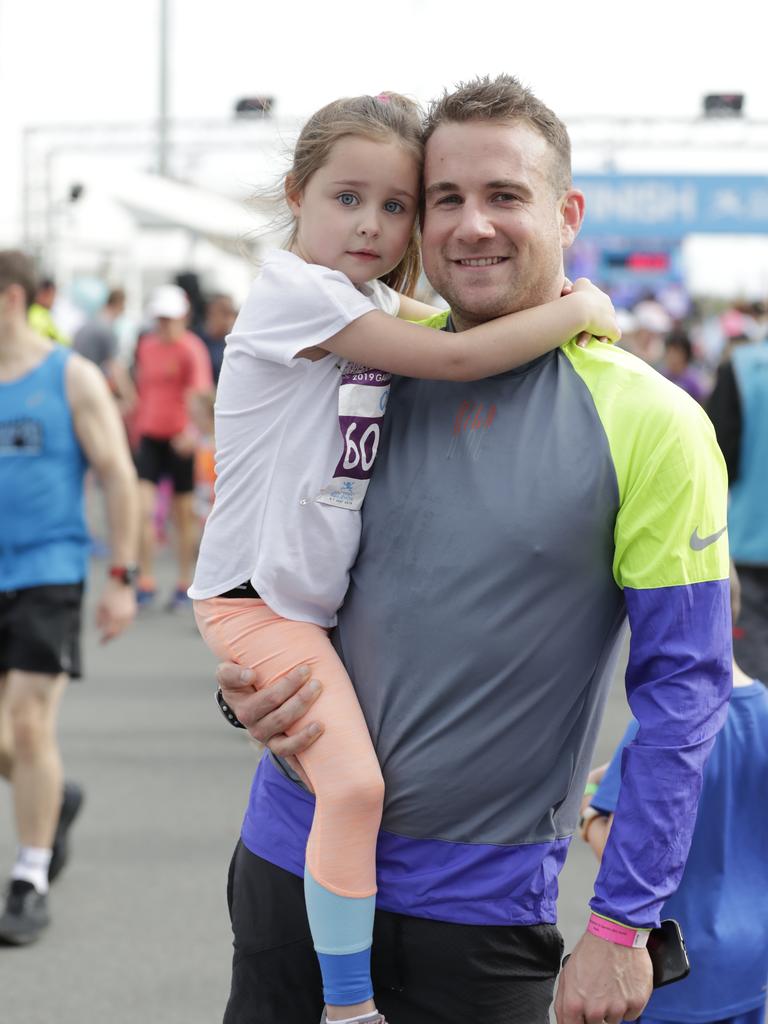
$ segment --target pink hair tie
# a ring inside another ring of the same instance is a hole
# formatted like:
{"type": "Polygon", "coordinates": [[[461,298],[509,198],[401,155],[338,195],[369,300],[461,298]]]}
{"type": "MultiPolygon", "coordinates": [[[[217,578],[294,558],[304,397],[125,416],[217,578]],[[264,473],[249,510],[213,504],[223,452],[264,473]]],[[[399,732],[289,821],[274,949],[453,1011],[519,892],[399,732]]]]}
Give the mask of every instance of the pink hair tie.
{"type": "Polygon", "coordinates": [[[392,100],[389,94],[383,92],[374,97],[376,100],[382,103],[388,103],[392,100]]]}

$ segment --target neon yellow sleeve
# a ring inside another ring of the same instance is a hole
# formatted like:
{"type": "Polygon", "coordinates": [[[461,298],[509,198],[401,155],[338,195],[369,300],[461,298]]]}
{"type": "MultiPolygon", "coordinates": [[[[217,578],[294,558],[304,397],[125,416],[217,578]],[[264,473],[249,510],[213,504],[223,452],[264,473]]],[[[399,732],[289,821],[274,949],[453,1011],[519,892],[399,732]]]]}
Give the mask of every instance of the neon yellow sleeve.
{"type": "Polygon", "coordinates": [[[724,461],[716,441],[712,425],[702,408],[688,395],[637,358],[620,349],[594,343],[584,350],[572,343],[564,348],[565,354],[589,390],[606,433],[618,481],[620,505],[615,528],[614,578],[619,586],[641,589],[689,584],[727,578],[729,565],[726,533],[727,505],[727,477],[724,461]]]}

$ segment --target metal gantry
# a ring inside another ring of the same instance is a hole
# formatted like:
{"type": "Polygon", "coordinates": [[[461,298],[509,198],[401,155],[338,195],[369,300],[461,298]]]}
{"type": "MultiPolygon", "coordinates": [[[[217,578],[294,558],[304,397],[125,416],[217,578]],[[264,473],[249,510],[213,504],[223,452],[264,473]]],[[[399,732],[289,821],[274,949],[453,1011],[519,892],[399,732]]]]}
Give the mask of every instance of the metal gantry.
{"type": "MultiPolygon", "coordinates": [[[[270,117],[215,119],[168,119],[167,112],[154,121],[58,125],[46,124],[29,125],[23,132],[22,231],[25,249],[40,256],[55,246],[57,213],[70,201],[68,184],[58,171],[64,159],[82,154],[117,161],[120,165],[158,172],[192,184],[199,184],[199,167],[217,154],[242,155],[266,153],[280,140],[291,142],[299,131],[300,119],[270,117]]],[[[621,117],[588,115],[567,118],[576,170],[633,172],[653,161],[655,171],[687,169],[691,172],[768,173],[768,120],[700,117],[621,117]]],[[[234,173],[232,190],[220,190],[232,196],[236,190],[234,173]]]]}

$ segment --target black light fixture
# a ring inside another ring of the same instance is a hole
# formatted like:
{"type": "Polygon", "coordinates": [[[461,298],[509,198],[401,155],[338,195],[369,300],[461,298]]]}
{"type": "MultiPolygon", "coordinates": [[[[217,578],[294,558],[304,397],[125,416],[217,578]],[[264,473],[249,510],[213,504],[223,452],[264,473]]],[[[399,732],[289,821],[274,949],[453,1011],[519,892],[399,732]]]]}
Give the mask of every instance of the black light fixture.
{"type": "Polygon", "coordinates": [[[248,118],[269,116],[274,104],[274,97],[265,95],[258,95],[240,98],[236,103],[234,109],[235,116],[239,118],[248,118]]]}
{"type": "Polygon", "coordinates": [[[743,110],[744,94],[740,93],[723,93],[705,95],[703,103],[705,117],[709,118],[728,117],[741,117],[743,110]]]}

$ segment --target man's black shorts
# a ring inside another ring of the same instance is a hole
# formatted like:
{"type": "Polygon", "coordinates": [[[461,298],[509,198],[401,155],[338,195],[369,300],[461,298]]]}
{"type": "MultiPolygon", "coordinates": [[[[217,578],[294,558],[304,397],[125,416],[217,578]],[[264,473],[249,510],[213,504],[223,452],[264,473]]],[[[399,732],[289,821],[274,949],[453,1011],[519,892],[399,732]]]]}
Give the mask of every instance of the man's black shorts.
{"type": "Polygon", "coordinates": [[[170,440],[141,436],[135,455],[135,462],[139,479],[157,484],[161,478],[171,478],[174,493],[181,495],[192,492],[194,488],[194,472],[195,460],[194,455],[181,455],[175,451],[170,440]]]}
{"type": "MultiPolygon", "coordinates": [[[[374,930],[372,972],[377,1008],[394,1024],[546,1024],[563,949],[561,935],[555,925],[513,926],[485,926],[452,924],[377,911],[374,930]]],[[[321,978],[306,915],[302,879],[259,858],[239,842],[230,866],[228,896],[234,939],[232,984],[223,1024],[318,1024],[323,1006],[321,978]]]]}
{"type": "Polygon", "coordinates": [[[49,585],[0,592],[0,674],[12,669],[51,675],[66,673],[73,679],[81,676],[80,633],[83,583],[49,585]]]}

